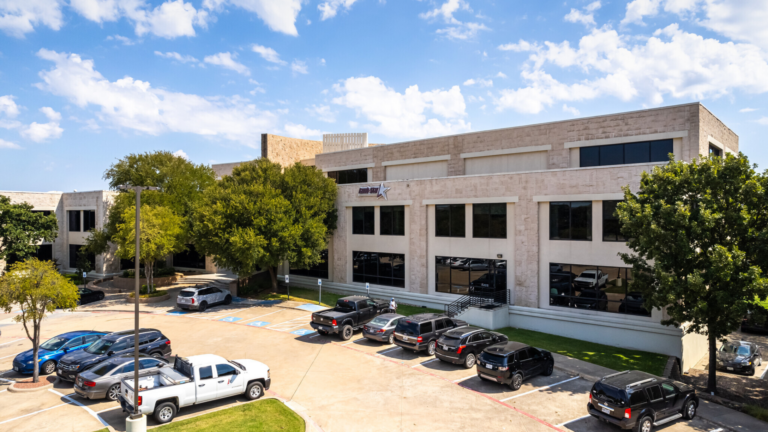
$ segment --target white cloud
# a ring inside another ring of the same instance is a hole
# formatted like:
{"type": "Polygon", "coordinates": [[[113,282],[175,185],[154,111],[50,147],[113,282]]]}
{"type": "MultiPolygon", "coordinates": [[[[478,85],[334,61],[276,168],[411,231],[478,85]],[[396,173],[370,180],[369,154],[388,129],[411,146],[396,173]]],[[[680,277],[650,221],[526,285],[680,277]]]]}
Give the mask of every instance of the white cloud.
{"type": "Polygon", "coordinates": [[[14,143],[0,139],[0,149],[21,149],[21,147],[14,143]]]}
{"type": "Polygon", "coordinates": [[[116,40],[123,43],[123,45],[129,46],[135,44],[135,42],[129,38],[119,35],[114,35],[106,37],[106,40],[116,40]]]}
{"type": "Polygon", "coordinates": [[[401,93],[387,86],[378,77],[370,76],[369,77],[349,78],[333,86],[340,96],[333,99],[333,103],[351,108],[373,124],[364,126],[373,132],[392,137],[403,138],[419,138],[451,134],[468,131],[472,126],[462,118],[466,116],[466,105],[459,86],[454,86],[448,90],[436,90],[421,92],[415,84],[401,93]]]}
{"type": "Polygon", "coordinates": [[[154,54],[161,57],[171,59],[178,61],[182,63],[199,63],[199,60],[194,57],[190,55],[182,55],[176,52],[169,52],[163,53],[158,51],[154,51],[154,54]]]}
{"type": "Polygon", "coordinates": [[[768,3],[764,0],[741,0],[737,1],[707,0],[703,7],[707,18],[698,22],[702,25],[733,40],[738,41],[750,42],[761,47],[764,53],[768,54],[768,3]]]}
{"type": "Polygon", "coordinates": [[[180,149],[173,153],[174,156],[180,157],[186,160],[189,160],[187,153],[180,149]]]}
{"type": "Polygon", "coordinates": [[[339,8],[343,7],[347,10],[351,9],[351,7],[357,0],[331,0],[325,2],[318,5],[318,9],[321,13],[321,20],[325,20],[336,16],[339,8]]]}
{"type": "Polygon", "coordinates": [[[256,44],[252,45],[252,51],[257,53],[265,60],[269,62],[278,64],[283,65],[287,64],[285,61],[281,60],[278,53],[274,49],[256,44]]]}
{"type": "Polygon", "coordinates": [[[627,4],[625,17],[621,21],[622,25],[633,23],[645,25],[642,20],[644,16],[657,15],[661,0],[633,0],[627,4]]]}
{"type": "Polygon", "coordinates": [[[562,109],[565,112],[570,113],[575,116],[578,116],[580,113],[580,111],[574,107],[571,107],[566,104],[563,104],[562,109]]]}
{"type": "Polygon", "coordinates": [[[288,136],[296,138],[309,139],[322,139],[323,132],[319,130],[310,129],[303,125],[299,124],[288,123],[283,127],[288,136]]]}
{"type": "Polygon", "coordinates": [[[296,18],[302,6],[302,0],[203,0],[203,7],[212,10],[220,9],[227,5],[235,6],[256,14],[263,20],[271,30],[294,36],[299,35],[295,25],[296,18]]]}
{"type": "Polygon", "coordinates": [[[419,17],[426,20],[441,20],[450,26],[436,30],[436,34],[442,34],[451,39],[466,40],[474,37],[480,30],[491,30],[482,23],[470,22],[461,22],[453,14],[459,11],[473,12],[466,0],[448,0],[439,7],[427,12],[419,14],[419,17]]]}
{"type": "Polygon", "coordinates": [[[761,117],[757,122],[760,124],[764,125],[768,125],[768,117],[761,117]]]}
{"type": "Polygon", "coordinates": [[[507,78],[507,75],[500,71],[500,72],[497,73],[496,77],[499,78],[507,78]]]}
{"type": "MultiPolygon", "coordinates": [[[[116,21],[121,17],[122,13],[118,0],[70,0],[70,6],[76,10],[79,14],[88,19],[95,22],[100,23],[107,21],[116,21]]],[[[127,8],[131,7],[135,8],[139,5],[134,1],[125,3],[127,8]]]]}
{"type": "Polygon", "coordinates": [[[226,69],[232,70],[242,75],[250,76],[250,70],[244,65],[236,61],[237,53],[224,52],[205,57],[203,62],[220,66],[226,69]]]}
{"type": "Polygon", "coordinates": [[[18,106],[14,101],[15,97],[11,95],[7,95],[3,96],[0,96],[0,113],[12,118],[17,116],[20,112],[18,106]]]}
{"type": "Polygon", "coordinates": [[[308,69],[306,63],[303,61],[298,60],[294,60],[291,65],[291,69],[294,73],[295,74],[306,74],[308,73],[308,69]]]}
{"type": "Polygon", "coordinates": [[[63,0],[4,0],[0,2],[0,30],[11,36],[19,38],[23,38],[25,34],[34,31],[35,26],[46,26],[55,31],[59,30],[63,23],[61,8],[63,0]]]}
{"type": "Polygon", "coordinates": [[[196,36],[195,27],[206,28],[209,17],[208,11],[202,9],[198,10],[190,3],[186,3],[182,0],[169,0],[154,8],[143,0],[71,0],[71,5],[81,16],[98,23],[120,20],[123,16],[134,24],[135,33],[139,36],[150,34],[164,38],[170,39],[182,36],[196,36]]]}
{"type": "Polygon", "coordinates": [[[503,44],[497,47],[499,50],[506,51],[523,52],[530,51],[537,48],[537,46],[526,41],[521,39],[518,43],[513,43],[503,44]]]}
{"type": "Polygon", "coordinates": [[[466,1],[462,0],[448,0],[439,7],[428,12],[419,14],[419,17],[423,19],[432,19],[440,17],[447,23],[454,24],[461,24],[453,15],[456,11],[460,10],[471,11],[471,9],[466,1]]]}
{"type": "Polygon", "coordinates": [[[128,129],[152,135],[158,135],[169,132],[190,133],[213,138],[223,138],[255,147],[260,146],[260,133],[274,127],[277,116],[269,111],[262,111],[238,96],[228,97],[206,97],[154,88],[149,83],[127,76],[111,82],[95,70],[93,60],[84,60],[79,55],[62,53],[42,49],[37,53],[40,58],[54,63],[54,68],[38,73],[43,82],[35,85],[40,89],[65,98],[71,103],[85,109],[92,105],[100,108],[97,117],[103,122],[118,128],[128,129]]]}
{"type": "Polygon", "coordinates": [[[462,84],[465,86],[472,86],[476,84],[480,87],[492,87],[493,85],[493,81],[489,79],[488,80],[484,79],[468,79],[462,84]]]}
{"type": "Polygon", "coordinates": [[[311,114],[311,115],[317,118],[321,121],[329,123],[333,123],[337,120],[335,118],[336,114],[331,109],[330,105],[313,105],[305,110],[311,114]]]}
{"type": "Polygon", "coordinates": [[[594,11],[599,9],[601,7],[601,3],[599,0],[591,3],[584,8],[584,12],[577,9],[572,8],[568,14],[564,18],[566,21],[574,23],[580,23],[586,26],[592,26],[596,25],[594,18],[594,11]]]}
{"type": "Polygon", "coordinates": [[[491,29],[481,23],[467,22],[460,25],[437,30],[436,34],[443,34],[449,38],[452,39],[464,40],[472,38],[481,30],[489,30],[491,29]]]}
{"type": "Polygon", "coordinates": [[[757,110],[758,109],[752,108],[747,107],[747,108],[740,109],[739,112],[744,113],[753,112],[757,110]]]}
{"type": "Polygon", "coordinates": [[[61,114],[49,107],[44,107],[39,110],[49,119],[49,123],[41,123],[34,122],[20,131],[20,133],[23,137],[36,142],[42,142],[51,139],[56,139],[62,136],[63,130],[59,125],[61,118],[61,114]]]}
{"type": "Polygon", "coordinates": [[[495,104],[499,110],[510,108],[524,113],[537,113],[556,102],[581,101],[610,95],[626,102],[641,95],[652,105],[662,104],[665,97],[687,100],[700,100],[706,98],[715,98],[730,94],[736,90],[756,94],[768,92],[768,64],[761,56],[760,50],[753,45],[726,43],[682,31],[674,23],[644,40],[620,35],[611,28],[596,29],[580,39],[578,48],[572,48],[567,41],[560,43],[546,42],[544,47],[529,43],[525,44],[532,53],[520,76],[529,84],[523,88],[502,90],[495,104]],[[559,82],[542,68],[550,64],[557,67],[579,70],[588,77],[568,84],[559,82]]]}

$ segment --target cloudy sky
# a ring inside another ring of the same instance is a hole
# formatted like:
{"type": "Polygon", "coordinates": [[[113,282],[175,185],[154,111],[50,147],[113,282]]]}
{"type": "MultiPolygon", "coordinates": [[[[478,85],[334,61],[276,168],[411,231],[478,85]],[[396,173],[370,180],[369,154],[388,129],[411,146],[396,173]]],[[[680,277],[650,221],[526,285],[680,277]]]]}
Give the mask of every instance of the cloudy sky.
{"type": "Polygon", "coordinates": [[[762,169],[768,167],[764,136],[768,133],[768,3],[763,0],[579,0],[538,2],[518,0],[195,0],[156,1],[130,0],[0,0],[0,190],[92,190],[106,187],[101,175],[111,163],[127,153],[160,150],[174,151],[198,163],[232,162],[258,157],[261,132],[321,140],[322,133],[368,132],[371,142],[384,143],[701,101],[740,136],[741,149],[762,169]]]}

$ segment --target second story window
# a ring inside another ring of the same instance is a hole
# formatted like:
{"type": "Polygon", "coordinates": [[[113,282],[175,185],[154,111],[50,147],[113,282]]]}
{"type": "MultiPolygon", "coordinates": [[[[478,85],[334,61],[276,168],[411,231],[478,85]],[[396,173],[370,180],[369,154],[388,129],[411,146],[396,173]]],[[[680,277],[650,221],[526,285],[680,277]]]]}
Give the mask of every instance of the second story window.
{"type": "Polygon", "coordinates": [[[449,205],[435,205],[435,212],[436,220],[435,225],[435,235],[438,237],[465,237],[465,204],[451,204],[449,205]]]}
{"type": "Polygon", "coordinates": [[[86,232],[92,229],[96,229],[96,212],[92,210],[84,210],[83,213],[83,231],[86,232]]]}
{"type": "Polygon", "coordinates": [[[404,236],[405,234],[404,230],[405,226],[404,215],[404,206],[380,206],[380,235],[389,235],[404,236]]]}
{"type": "Polygon", "coordinates": [[[603,241],[613,241],[626,242],[626,238],[621,232],[619,219],[615,212],[616,212],[617,204],[622,201],[603,201],[603,241]]]}
{"type": "Polygon", "coordinates": [[[71,210],[66,213],[68,213],[68,223],[70,232],[81,232],[81,210],[75,210],[73,211],[71,210]]]}
{"type": "Polygon", "coordinates": [[[642,163],[657,162],[665,162],[669,160],[669,153],[673,153],[673,139],[661,140],[609,145],[584,147],[580,147],[580,167],[586,167],[642,163]]]}
{"type": "Polygon", "coordinates": [[[592,201],[577,201],[575,202],[550,202],[550,240],[592,240],[592,201]]]}
{"type": "Polygon", "coordinates": [[[473,204],[473,238],[507,238],[507,207],[505,203],[499,203],[497,204],[473,204]]]}
{"type": "Polygon", "coordinates": [[[352,234],[370,235],[375,235],[374,220],[374,207],[370,206],[371,207],[353,207],[353,219],[352,234]]]}
{"type": "Polygon", "coordinates": [[[328,177],[334,179],[337,184],[364,183],[368,181],[367,174],[367,168],[360,168],[362,169],[357,169],[337,171],[331,171],[327,173],[328,177]]]}
{"type": "Polygon", "coordinates": [[[722,157],[722,151],[721,149],[710,144],[709,149],[709,156],[713,156],[722,157]]]}

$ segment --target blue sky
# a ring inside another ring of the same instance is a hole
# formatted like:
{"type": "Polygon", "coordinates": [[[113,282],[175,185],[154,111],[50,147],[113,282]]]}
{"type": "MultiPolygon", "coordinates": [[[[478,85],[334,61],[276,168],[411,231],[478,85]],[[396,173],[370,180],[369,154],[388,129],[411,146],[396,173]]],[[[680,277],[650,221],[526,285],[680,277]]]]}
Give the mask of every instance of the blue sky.
{"type": "Polygon", "coordinates": [[[197,163],[233,162],[258,157],[261,132],[321,140],[322,133],[369,132],[369,142],[384,143],[701,101],[740,136],[741,149],[762,169],[768,168],[768,151],[761,145],[768,126],[768,2],[760,0],[663,0],[538,2],[511,0],[202,0],[148,1],[136,0],[0,0],[0,190],[94,190],[107,186],[101,177],[110,164],[126,154],[156,150],[177,151],[197,163]]]}

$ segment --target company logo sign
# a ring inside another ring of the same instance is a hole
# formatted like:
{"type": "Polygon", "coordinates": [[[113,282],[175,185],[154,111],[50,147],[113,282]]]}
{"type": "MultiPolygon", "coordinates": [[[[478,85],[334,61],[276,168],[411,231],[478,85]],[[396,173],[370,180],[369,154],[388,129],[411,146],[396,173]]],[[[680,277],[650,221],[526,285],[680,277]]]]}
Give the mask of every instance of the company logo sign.
{"type": "Polygon", "coordinates": [[[374,196],[379,199],[383,198],[384,200],[388,200],[387,193],[391,188],[384,186],[384,183],[382,183],[378,186],[368,186],[360,187],[358,192],[358,196],[374,196]]]}

